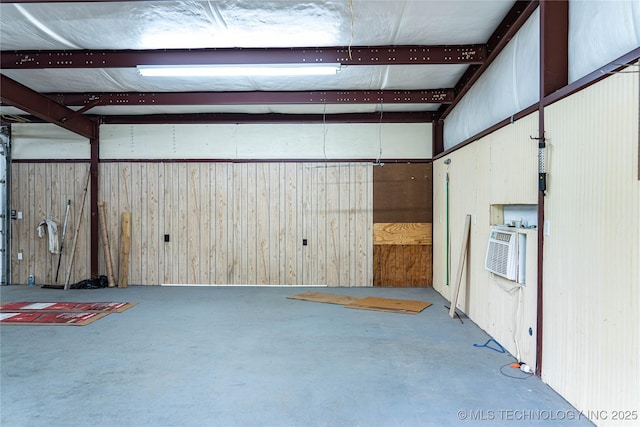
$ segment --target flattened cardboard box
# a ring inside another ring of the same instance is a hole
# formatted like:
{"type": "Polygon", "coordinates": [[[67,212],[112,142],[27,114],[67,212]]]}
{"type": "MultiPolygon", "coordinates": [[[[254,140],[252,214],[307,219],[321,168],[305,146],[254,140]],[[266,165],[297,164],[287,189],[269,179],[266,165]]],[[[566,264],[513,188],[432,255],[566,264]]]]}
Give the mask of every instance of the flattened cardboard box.
{"type": "Polygon", "coordinates": [[[286,298],[308,301],[326,303],[342,305],[345,305],[353,303],[361,299],[352,296],[336,294],[325,293],[310,291],[300,294],[288,297],[286,298]]]}
{"type": "Polygon", "coordinates": [[[420,312],[432,304],[429,302],[413,300],[406,300],[385,298],[373,297],[367,297],[354,302],[345,306],[346,308],[372,310],[395,312],[401,313],[416,314],[420,312]]]}
{"type": "Polygon", "coordinates": [[[316,292],[311,291],[288,297],[286,298],[301,300],[342,305],[347,308],[366,310],[380,311],[397,313],[416,314],[420,312],[432,304],[432,303],[424,301],[392,299],[388,298],[370,297],[360,298],[344,295],[316,292]]]}

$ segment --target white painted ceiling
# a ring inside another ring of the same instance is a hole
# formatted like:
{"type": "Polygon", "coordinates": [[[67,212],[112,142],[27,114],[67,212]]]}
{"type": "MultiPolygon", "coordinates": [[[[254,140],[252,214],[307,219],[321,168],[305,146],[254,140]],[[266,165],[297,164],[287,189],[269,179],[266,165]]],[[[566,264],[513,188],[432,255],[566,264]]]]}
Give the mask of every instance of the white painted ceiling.
{"type": "MultiPolygon", "coordinates": [[[[0,47],[2,51],[25,50],[244,48],[485,44],[515,2],[511,1],[459,0],[279,0],[167,1],[1,3],[0,8],[0,47]]],[[[415,90],[453,88],[469,65],[423,65],[392,65],[348,66],[334,76],[301,77],[153,78],[139,76],[135,68],[111,68],[5,69],[2,73],[30,88],[42,93],[82,92],[299,91],[344,90],[415,90]]],[[[311,114],[385,111],[435,111],[440,104],[327,104],[241,105],[100,106],[90,110],[92,114],[202,113],[207,112],[311,114]]],[[[17,114],[19,110],[4,105],[0,110],[4,114],[17,114]]]]}

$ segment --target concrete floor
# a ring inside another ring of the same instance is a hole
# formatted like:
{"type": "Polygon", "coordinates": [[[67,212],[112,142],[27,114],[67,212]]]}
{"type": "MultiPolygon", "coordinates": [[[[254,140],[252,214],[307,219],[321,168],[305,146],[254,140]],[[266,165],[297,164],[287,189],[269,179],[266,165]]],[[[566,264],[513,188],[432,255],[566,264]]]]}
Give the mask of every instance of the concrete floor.
{"type": "MultiPolygon", "coordinates": [[[[593,425],[539,378],[514,379],[504,376],[499,369],[514,360],[510,355],[472,346],[490,337],[469,320],[449,319],[444,299],[431,288],[379,288],[155,287],[133,286],[126,289],[75,290],[64,291],[19,285],[0,288],[1,301],[136,301],[138,305],[124,312],[112,314],[87,326],[0,326],[1,350],[0,423],[3,427],[104,426],[160,427],[167,426],[382,426],[513,425],[593,425]],[[417,316],[349,309],[336,305],[290,300],[285,297],[309,290],[354,295],[426,300],[434,303],[417,316]]],[[[507,373],[520,373],[507,367],[507,373]]]]}

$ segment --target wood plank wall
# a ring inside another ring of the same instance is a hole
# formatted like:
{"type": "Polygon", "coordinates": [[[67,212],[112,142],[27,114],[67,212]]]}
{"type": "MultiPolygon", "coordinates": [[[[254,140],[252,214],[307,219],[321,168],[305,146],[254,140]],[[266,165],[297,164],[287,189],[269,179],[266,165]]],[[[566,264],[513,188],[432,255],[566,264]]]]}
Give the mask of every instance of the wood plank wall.
{"type": "MultiPolygon", "coordinates": [[[[69,217],[59,276],[59,284],[64,283],[65,274],[69,260],[84,187],[89,167],[88,163],[12,163],[12,208],[22,213],[22,219],[12,220],[12,283],[27,283],[29,274],[33,274],[37,284],[50,284],[54,282],[58,258],[58,254],[51,254],[48,250],[48,239],[46,235],[41,239],[37,237],[36,228],[41,221],[48,218],[59,223],[58,237],[61,242],[67,199],[72,201],[69,217]],[[22,253],[22,260],[18,260],[18,253],[22,253]]],[[[89,256],[89,223],[90,213],[86,205],[84,210],[70,282],[73,283],[88,278],[90,271],[89,256]]]]}
{"type": "Polygon", "coordinates": [[[433,190],[432,163],[397,163],[378,168],[374,171],[374,250],[373,261],[374,277],[373,282],[375,286],[410,287],[431,286],[433,273],[432,250],[432,196],[433,190]]]}
{"type": "MultiPolygon", "coordinates": [[[[372,166],[360,163],[299,163],[111,162],[99,164],[99,197],[106,202],[108,231],[115,271],[118,272],[118,258],[120,216],[123,211],[132,211],[130,284],[237,284],[371,286],[373,249],[372,236],[372,166]],[[163,241],[168,233],[170,242],[163,241]]],[[[66,241],[71,243],[88,164],[84,163],[14,163],[13,168],[12,207],[23,212],[23,220],[14,221],[13,255],[14,283],[26,283],[29,274],[34,274],[39,282],[52,282],[58,257],[47,253],[47,241],[36,237],[36,226],[51,210],[55,221],[62,223],[67,198],[73,201],[66,241]],[[23,251],[23,262],[16,259],[18,251],[23,251]]],[[[87,279],[90,273],[88,242],[89,209],[85,210],[71,282],[87,279]]],[[[103,248],[100,244],[100,273],[105,273],[103,248]]],[[[64,256],[60,274],[63,281],[66,265],[64,256]]]]}
{"type": "Polygon", "coordinates": [[[372,173],[370,165],[338,163],[242,163],[158,162],[140,163],[115,162],[100,164],[100,197],[107,202],[111,248],[117,248],[119,243],[119,218],[122,211],[132,211],[132,237],[130,282],[144,284],[236,284],[372,286],[372,173]],[[165,233],[169,235],[170,242],[164,242],[165,233]]]}

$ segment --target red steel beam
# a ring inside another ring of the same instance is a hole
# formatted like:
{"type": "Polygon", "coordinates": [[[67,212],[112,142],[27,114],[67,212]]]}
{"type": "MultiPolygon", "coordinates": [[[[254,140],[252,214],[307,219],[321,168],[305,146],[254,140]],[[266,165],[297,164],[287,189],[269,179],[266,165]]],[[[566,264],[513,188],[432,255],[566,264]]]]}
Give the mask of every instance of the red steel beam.
{"type": "MultiPolygon", "coordinates": [[[[538,127],[538,149],[544,149],[546,145],[545,138],[545,97],[565,87],[568,83],[568,54],[569,0],[540,0],[540,64],[538,127]]],[[[536,361],[535,374],[541,377],[543,366],[544,289],[544,230],[540,225],[545,223],[545,212],[546,171],[539,171],[538,211],[537,209],[538,234],[537,295],[536,348],[536,361]]]]}
{"type": "MultiPolygon", "coordinates": [[[[9,4],[14,3],[73,3],[75,2],[90,3],[97,2],[95,3],[110,2],[122,2],[127,0],[0,0],[0,3],[5,3],[9,4]]],[[[133,1],[176,1],[174,0],[130,0],[133,1]]]]}
{"type": "Polygon", "coordinates": [[[540,97],[541,100],[545,97],[560,89],[564,88],[568,83],[568,58],[569,54],[568,50],[569,4],[568,0],[558,0],[550,1],[542,0],[540,3],[541,27],[545,30],[540,33],[540,40],[541,60],[540,64],[541,80],[542,81],[540,97]]]}
{"type": "Polygon", "coordinates": [[[241,105],[268,104],[399,104],[450,103],[453,99],[453,89],[435,89],[430,90],[366,91],[361,90],[341,91],[281,91],[245,92],[149,92],[83,93],[67,93],[45,94],[50,98],[63,105],[83,106],[91,104],[98,105],[241,105]]]}
{"type": "Polygon", "coordinates": [[[223,124],[265,123],[386,123],[429,123],[433,121],[435,112],[385,112],[381,118],[380,113],[368,113],[320,114],[278,114],[274,113],[260,114],[216,113],[135,115],[106,115],[100,116],[101,124],[186,124],[209,123],[223,124]]]}
{"type": "Polygon", "coordinates": [[[539,0],[516,1],[516,2],[489,39],[487,45],[487,56],[484,62],[478,67],[470,67],[468,71],[462,77],[455,86],[456,92],[454,101],[449,105],[441,107],[440,111],[441,115],[441,119],[445,119],[461,99],[495,59],[535,10],[538,6],[539,0]]]}
{"type": "Polygon", "coordinates": [[[486,45],[427,46],[410,46],[336,47],[294,48],[220,48],[198,49],[142,50],[100,50],[4,51],[0,52],[0,68],[5,69],[80,68],[128,68],[140,65],[180,65],[233,64],[276,64],[280,63],[295,64],[340,63],[344,65],[400,65],[423,64],[482,64],[486,57],[486,45]]]}
{"type": "Polygon", "coordinates": [[[81,115],[76,115],[74,111],[35,91],[9,78],[4,75],[0,74],[0,100],[4,103],[14,106],[35,116],[48,122],[53,123],[89,139],[93,139],[97,138],[97,124],[93,121],[81,115]]]}

